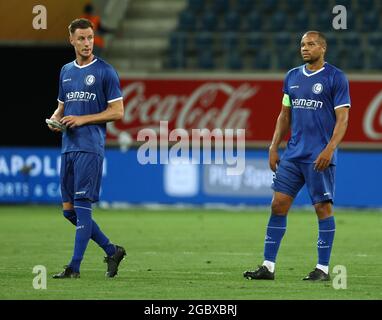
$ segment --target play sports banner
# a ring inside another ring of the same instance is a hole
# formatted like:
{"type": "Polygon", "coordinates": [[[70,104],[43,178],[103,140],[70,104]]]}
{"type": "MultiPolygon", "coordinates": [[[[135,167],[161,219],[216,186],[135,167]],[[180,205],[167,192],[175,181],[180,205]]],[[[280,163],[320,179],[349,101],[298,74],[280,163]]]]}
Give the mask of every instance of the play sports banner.
{"type": "MultiPolygon", "coordinates": [[[[108,124],[108,130],[107,141],[109,145],[117,144],[119,135],[123,132],[133,141],[137,141],[137,134],[141,129],[148,128],[159,131],[159,121],[167,121],[169,130],[180,128],[188,130],[206,128],[212,130],[216,128],[223,129],[245,129],[246,146],[266,146],[271,141],[277,117],[281,108],[283,76],[268,78],[264,77],[260,78],[210,77],[193,76],[159,75],[150,77],[135,77],[127,78],[121,77],[121,86],[123,91],[125,112],[123,119],[108,124]]],[[[352,105],[348,130],[341,147],[366,148],[382,148],[382,77],[359,78],[350,77],[350,89],[352,105]]]]}

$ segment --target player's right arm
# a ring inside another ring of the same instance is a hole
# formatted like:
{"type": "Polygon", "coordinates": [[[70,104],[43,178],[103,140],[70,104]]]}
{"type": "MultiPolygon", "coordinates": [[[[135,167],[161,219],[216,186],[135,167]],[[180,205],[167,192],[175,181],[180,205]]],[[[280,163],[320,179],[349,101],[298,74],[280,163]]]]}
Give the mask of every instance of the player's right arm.
{"type": "Polygon", "coordinates": [[[283,102],[281,110],[279,115],[277,119],[276,125],[271,144],[269,148],[269,165],[272,171],[275,172],[278,164],[280,160],[279,159],[278,149],[280,144],[285,136],[286,136],[290,129],[291,123],[291,107],[289,101],[289,95],[284,94],[283,102]]]}
{"type": "MultiPolygon", "coordinates": [[[[50,118],[50,119],[55,120],[59,122],[62,117],[63,117],[64,113],[64,103],[60,101],[59,100],[58,105],[57,109],[54,112],[50,118]]],[[[55,132],[61,132],[61,130],[53,127],[49,125],[48,124],[49,129],[55,132]]]]}

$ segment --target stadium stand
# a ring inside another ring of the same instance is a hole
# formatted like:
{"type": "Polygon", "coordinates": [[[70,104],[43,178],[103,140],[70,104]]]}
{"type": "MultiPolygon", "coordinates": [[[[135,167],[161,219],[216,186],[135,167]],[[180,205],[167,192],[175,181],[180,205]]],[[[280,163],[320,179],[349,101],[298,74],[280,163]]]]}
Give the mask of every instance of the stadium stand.
{"type": "MultiPolygon", "coordinates": [[[[197,57],[199,67],[211,69],[246,70],[266,69],[275,70],[283,70],[300,63],[298,48],[300,39],[304,31],[314,29],[323,31],[327,37],[328,43],[327,60],[342,68],[349,70],[364,71],[381,70],[380,63],[374,59],[376,55],[372,48],[381,48],[382,38],[382,33],[380,21],[382,6],[380,2],[373,0],[317,0],[313,1],[287,0],[283,1],[269,0],[187,0],[178,17],[178,22],[174,31],[170,32],[168,46],[163,57],[163,67],[172,69],[169,57],[174,56],[174,50],[183,55],[183,61],[194,61],[197,57]],[[335,5],[344,5],[347,10],[347,30],[335,30],[331,24],[335,15],[331,12],[335,5]],[[182,32],[181,38],[185,39],[181,49],[173,47],[173,36],[182,32]],[[200,50],[207,50],[207,54],[201,54],[200,50]],[[188,44],[194,38],[195,44],[188,44]],[[197,50],[192,50],[192,45],[197,50]]],[[[186,69],[195,67],[194,63],[184,63],[186,69]]]]}

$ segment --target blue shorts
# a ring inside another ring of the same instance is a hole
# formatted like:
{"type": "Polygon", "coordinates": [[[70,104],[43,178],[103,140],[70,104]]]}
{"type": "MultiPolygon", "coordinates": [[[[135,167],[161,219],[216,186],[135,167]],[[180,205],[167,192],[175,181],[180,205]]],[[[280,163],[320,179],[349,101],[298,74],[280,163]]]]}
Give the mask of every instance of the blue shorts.
{"type": "Polygon", "coordinates": [[[274,191],[283,193],[295,198],[302,187],[306,184],[312,203],[313,204],[328,201],[333,202],[335,189],[335,165],[331,165],[323,171],[318,171],[314,170],[314,163],[308,163],[294,162],[285,160],[281,160],[279,164],[273,179],[272,188],[274,191]]]}
{"type": "Polygon", "coordinates": [[[87,199],[93,202],[98,202],[102,176],[103,162],[103,158],[100,154],[85,152],[69,152],[61,155],[61,166],[60,177],[62,201],[73,203],[75,199],[87,199]]]}

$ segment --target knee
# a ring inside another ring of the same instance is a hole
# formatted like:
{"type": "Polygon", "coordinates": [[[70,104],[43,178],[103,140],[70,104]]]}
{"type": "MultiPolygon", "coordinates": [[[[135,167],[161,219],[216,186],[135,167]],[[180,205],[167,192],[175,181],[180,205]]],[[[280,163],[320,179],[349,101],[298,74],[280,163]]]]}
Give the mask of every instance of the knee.
{"type": "Polygon", "coordinates": [[[332,204],[329,202],[321,202],[323,203],[318,203],[314,205],[316,213],[319,219],[324,219],[332,215],[332,204]]]}
{"type": "Polygon", "coordinates": [[[288,211],[289,211],[290,203],[289,201],[281,199],[275,199],[272,201],[271,208],[273,214],[282,215],[287,215],[288,211]]]}

